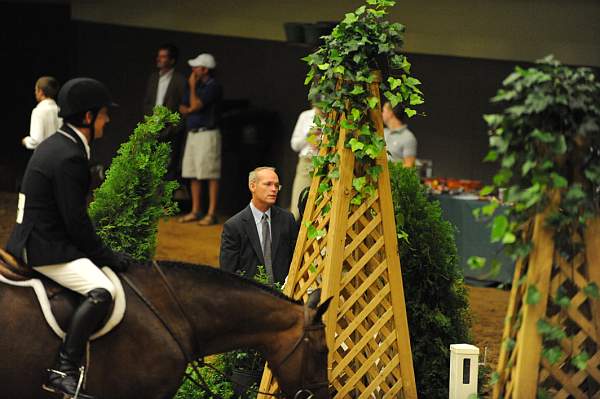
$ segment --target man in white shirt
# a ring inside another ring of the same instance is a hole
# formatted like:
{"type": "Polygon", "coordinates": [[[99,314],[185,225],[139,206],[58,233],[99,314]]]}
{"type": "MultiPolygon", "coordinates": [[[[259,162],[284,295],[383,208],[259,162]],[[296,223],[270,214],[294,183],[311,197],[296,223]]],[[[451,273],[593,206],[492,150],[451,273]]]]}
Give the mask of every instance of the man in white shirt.
{"type": "MultiPolygon", "coordinates": [[[[145,94],[143,101],[143,109],[144,115],[152,115],[155,106],[160,105],[167,107],[170,111],[177,112],[185,94],[186,81],[185,77],[174,69],[178,58],[178,48],[172,44],[164,44],[159,47],[156,57],[156,69],[149,77],[145,94]]],[[[161,140],[170,142],[172,150],[166,178],[169,180],[177,179],[181,176],[180,169],[180,160],[182,151],[184,134],[183,125],[183,121],[179,125],[166,127],[158,136],[161,140]]]]}
{"type": "Polygon", "coordinates": [[[296,219],[299,219],[298,201],[300,194],[304,188],[310,186],[312,177],[310,172],[312,168],[311,165],[311,160],[313,156],[318,154],[318,143],[321,133],[320,129],[315,125],[314,119],[317,114],[323,119],[321,112],[317,107],[313,106],[313,108],[302,112],[299,117],[295,126],[291,140],[291,148],[299,154],[295,177],[293,182],[291,204],[290,209],[296,219]]]}
{"type": "Polygon", "coordinates": [[[59,91],[59,83],[54,77],[44,76],[38,79],[35,85],[35,97],[38,104],[33,110],[31,116],[29,135],[22,139],[22,144],[27,148],[33,150],[44,140],[57,131],[62,123],[62,119],[58,115],[59,109],[54,99],[59,91]]]}

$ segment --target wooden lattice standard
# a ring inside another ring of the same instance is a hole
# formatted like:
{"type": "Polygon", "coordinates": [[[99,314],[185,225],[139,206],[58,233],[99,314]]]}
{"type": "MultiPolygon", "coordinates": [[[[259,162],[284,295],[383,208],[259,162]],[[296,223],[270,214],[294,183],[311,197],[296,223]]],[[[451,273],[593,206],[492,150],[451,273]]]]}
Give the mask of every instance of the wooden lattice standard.
{"type": "Polygon", "coordinates": [[[585,249],[568,262],[555,250],[552,231],[544,225],[545,214],[536,216],[532,229],[532,240],[534,248],[528,259],[517,262],[503,335],[503,342],[497,371],[500,378],[494,387],[493,398],[516,399],[535,398],[543,392],[552,398],[600,398],[600,310],[599,301],[585,294],[583,289],[593,282],[600,286],[600,219],[596,218],[589,223],[583,236],[572,236],[572,242],[585,245],[585,249]],[[540,319],[548,320],[553,325],[561,326],[568,337],[560,340],[562,355],[552,365],[543,353],[543,339],[538,330],[537,324],[540,319]],[[552,299],[559,290],[570,299],[570,305],[563,310],[552,299]],[[584,369],[577,368],[571,360],[583,351],[590,356],[584,369]],[[527,301],[527,287],[536,286],[539,292],[539,301],[532,304],[527,301]]]}
{"type": "MultiPolygon", "coordinates": [[[[322,199],[317,201],[320,177],[313,178],[300,232],[284,293],[296,299],[306,299],[308,291],[322,287],[322,299],[333,297],[325,318],[329,357],[329,379],[336,392],[335,398],[417,398],[399,257],[386,151],[377,158],[377,163],[382,169],[375,192],[359,206],[350,204],[353,193],[352,181],[355,176],[364,174],[360,162],[355,162],[354,154],[345,145],[348,132],[340,127],[339,141],[335,147],[321,146],[320,155],[324,155],[331,151],[339,155],[339,178],[334,181],[332,190],[325,192],[322,199]],[[326,233],[322,238],[309,238],[307,223],[326,233]]],[[[380,107],[367,111],[380,136],[383,137],[383,125],[380,107]]],[[[276,384],[267,368],[260,386],[260,391],[277,392],[276,384]]],[[[372,96],[379,98],[378,81],[368,85],[372,96]]],[[[341,122],[345,116],[337,115],[337,122],[341,122]]],[[[266,395],[258,396],[267,399],[266,395]]]]}

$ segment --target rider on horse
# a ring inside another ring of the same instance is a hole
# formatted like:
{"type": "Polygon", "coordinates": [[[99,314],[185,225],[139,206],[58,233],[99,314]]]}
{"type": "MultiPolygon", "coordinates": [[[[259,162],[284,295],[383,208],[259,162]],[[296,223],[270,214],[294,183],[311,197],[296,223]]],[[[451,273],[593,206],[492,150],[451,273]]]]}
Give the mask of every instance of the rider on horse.
{"type": "Polygon", "coordinates": [[[74,312],[53,368],[49,370],[48,380],[42,388],[55,393],[86,399],[95,398],[81,390],[81,381],[83,371],[80,367],[87,342],[98,324],[107,316],[114,298],[115,287],[96,265],[108,266],[117,271],[125,271],[131,262],[131,258],[125,254],[113,252],[101,242],[88,215],[86,201],[90,183],[89,161],[91,145],[94,139],[102,137],[105,124],[109,122],[108,108],[115,105],[106,86],[91,78],[76,78],[67,82],[58,94],[58,103],[64,124],[58,131],[39,145],[28,163],[23,180],[18,202],[17,223],[7,245],[8,251],[25,264],[63,286],[84,296],[84,299],[74,312]]]}

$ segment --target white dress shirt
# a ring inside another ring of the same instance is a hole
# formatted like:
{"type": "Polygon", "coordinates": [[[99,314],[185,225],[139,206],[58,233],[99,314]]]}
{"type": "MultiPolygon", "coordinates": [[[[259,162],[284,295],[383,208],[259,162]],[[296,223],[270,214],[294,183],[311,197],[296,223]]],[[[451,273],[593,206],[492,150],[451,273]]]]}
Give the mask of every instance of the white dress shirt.
{"type": "Polygon", "coordinates": [[[163,105],[166,92],[174,72],[173,68],[167,72],[161,75],[159,75],[159,79],[157,89],[156,100],[155,105],[163,105]]]}
{"type": "Polygon", "coordinates": [[[29,136],[26,136],[23,141],[25,147],[32,150],[36,148],[40,143],[58,130],[62,123],[62,118],[58,117],[59,108],[54,100],[49,98],[46,98],[38,103],[38,104],[32,111],[31,116],[29,136]]]}
{"type": "Polygon", "coordinates": [[[310,130],[316,127],[314,121],[316,111],[314,108],[309,110],[304,111],[300,114],[294,129],[291,141],[291,147],[295,152],[299,152],[299,157],[306,157],[313,156],[318,154],[318,150],[312,145],[307,140],[310,130]]]}
{"type": "MultiPolygon", "coordinates": [[[[76,127],[69,123],[66,124],[73,130],[79,137],[82,141],[87,155],[88,160],[89,160],[91,156],[90,147],[87,139],[76,127]]],[[[60,132],[62,133],[62,131],[58,131],[60,132]]],[[[63,133],[64,134],[66,135],[66,133],[63,133]]],[[[69,138],[70,136],[67,135],[69,138]]]]}
{"type": "Polygon", "coordinates": [[[255,222],[257,229],[259,240],[260,240],[261,248],[263,247],[262,222],[261,224],[263,214],[267,214],[270,233],[272,232],[271,225],[271,215],[270,208],[264,213],[255,207],[251,201],[250,206],[255,222]]]}

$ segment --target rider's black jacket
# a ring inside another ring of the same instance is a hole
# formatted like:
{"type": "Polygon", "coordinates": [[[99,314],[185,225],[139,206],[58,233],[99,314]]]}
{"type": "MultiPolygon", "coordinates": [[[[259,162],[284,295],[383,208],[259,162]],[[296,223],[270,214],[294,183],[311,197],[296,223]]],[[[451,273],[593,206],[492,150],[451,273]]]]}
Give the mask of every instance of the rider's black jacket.
{"type": "Polygon", "coordinates": [[[69,126],[65,125],[59,131],[42,142],[35,150],[27,166],[19,195],[19,208],[17,214],[17,224],[8,241],[7,249],[11,254],[31,267],[63,263],[82,258],[88,258],[97,265],[111,265],[115,260],[115,254],[101,242],[87,213],[87,198],[90,182],[89,164],[85,147],[80,137],[69,126]]]}

